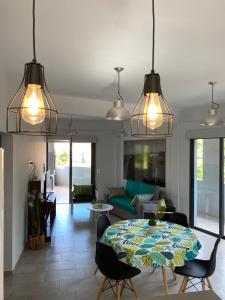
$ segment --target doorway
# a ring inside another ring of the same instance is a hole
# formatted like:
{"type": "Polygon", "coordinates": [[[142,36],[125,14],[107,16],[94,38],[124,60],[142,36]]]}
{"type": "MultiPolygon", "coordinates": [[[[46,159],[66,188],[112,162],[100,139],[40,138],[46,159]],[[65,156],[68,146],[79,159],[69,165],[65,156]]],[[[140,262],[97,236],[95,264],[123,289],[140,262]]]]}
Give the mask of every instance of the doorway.
{"type": "Polygon", "coordinates": [[[57,204],[73,204],[73,193],[74,185],[95,185],[95,143],[87,142],[76,142],[71,140],[55,141],[47,141],[47,171],[49,171],[51,180],[51,190],[55,192],[57,196],[57,204]]]}
{"type": "Polygon", "coordinates": [[[70,204],[70,192],[69,194],[70,188],[70,141],[64,141],[62,142],[48,142],[48,171],[50,171],[50,183],[51,189],[55,192],[57,196],[56,198],[57,204],[70,204]]]}
{"type": "Polygon", "coordinates": [[[224,185],[225,181],[224,166],[224,158],[225,154],[224,143],[224,138],[208,138],[202,139],[200,138],[191,140],[191,170],[190,191],[191,189],[190,198],[190,221],[192,226],[200,230],[214,235],[224,237],[224,232],[225,221],[224,218],[224,185]]]}

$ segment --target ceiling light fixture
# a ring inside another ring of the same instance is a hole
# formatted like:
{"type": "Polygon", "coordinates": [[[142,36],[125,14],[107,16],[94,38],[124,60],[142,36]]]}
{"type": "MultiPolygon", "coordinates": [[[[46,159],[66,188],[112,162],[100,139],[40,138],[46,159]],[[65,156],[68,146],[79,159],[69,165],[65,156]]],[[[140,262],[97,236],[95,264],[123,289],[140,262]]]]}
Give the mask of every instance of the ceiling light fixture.
{"type": "Polygon", "coordinates": [[[68,136],[71,136],[78,135],[78,131],[73,127],[73,117],[71,114],[70,119],[66,125],[65,129],[58,129],[58,133],[68,136]]]}
{"type": "Polygon", "coordinates": [[[202,126],[213,126],[224,125],[224,120],[220,117],[218,116],[219,104],[214,101],[214,86],[215,86],[217,82],[215,81],[211,81],[208,83],[211,87],[211,104],[208,111],[208,114],[204,121],[202,122],[201,123],[202,126]]]}
{"type": "Polygon", "coordinates": [[[38,64],[36,59],[35,28],[35,0],[33,0],[32,12],[33,20],[33,61],[25,64],[25,69],[23,79],[16,93],[7,108],[7,132],[16,134],[35,135],[55,135],[57,127],[57,118],[58,114],[53,101],[50,95],[45,81],[44,68],[39,62],[38,64]]]}
{"type": "Polygon", "coordinates": [[[138,102],[135,107],[131,117],[131,135],[139,137],[165,137],[172,136],[173,126],[173,115],[166,100],[164,99],[161,88],[160,81],[160,77],[158,73],[155,73],[154,65],[155,53],[155,21],[154,0],[152,0],[152,14],[153,22],[152,45],[152,66],[151,73],[145,75],[144,88],[141,96],[138,102]]]}
{"type": "Polygon", "coordinates": [[[107,112],[106,117],[107,120],[120,121],[124,121],[130,119],[130,114],[128,110],[124,107],[124,100],[121,95],[120,92],[120,72],[121,72],[125,69],[121,67],[117,67],[113,69],[117,72],[118,76],[117,87],[117,98],[113,103],[113,108],[112,108],[107,112]]]}

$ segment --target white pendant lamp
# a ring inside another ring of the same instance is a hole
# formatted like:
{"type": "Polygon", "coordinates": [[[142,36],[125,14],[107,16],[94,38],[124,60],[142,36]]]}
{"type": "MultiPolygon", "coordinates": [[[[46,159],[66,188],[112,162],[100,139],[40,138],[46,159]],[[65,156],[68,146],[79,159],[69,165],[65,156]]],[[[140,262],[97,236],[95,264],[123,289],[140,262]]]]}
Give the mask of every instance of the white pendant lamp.
{"type": "Polygon", "coordinates": [[[106,117],[107,120],[120,121],[124,121],[130,119],[130,114],[128,110],[124,107],[124,100],[121,95],[120,92],[120,72],[121,72],[125,69],[121,67],[117,67],[113,69],[117,72],[118,76],[117,89],[117,98],[113,103],[113,107],[107,112],[106,117]]]}
{"type": "Polygon", "coordinates": [[[218,114],[219,108],[219,104],[214,101],[214,86],[215,86],[217,82],[215,81],[210,81],[209,84],[211,87],[212,94],[211,103],[208,111],[208,115],[206,117],[201,123],[202,126],[215,126],[224,125],[224,121],[218,114]]]}

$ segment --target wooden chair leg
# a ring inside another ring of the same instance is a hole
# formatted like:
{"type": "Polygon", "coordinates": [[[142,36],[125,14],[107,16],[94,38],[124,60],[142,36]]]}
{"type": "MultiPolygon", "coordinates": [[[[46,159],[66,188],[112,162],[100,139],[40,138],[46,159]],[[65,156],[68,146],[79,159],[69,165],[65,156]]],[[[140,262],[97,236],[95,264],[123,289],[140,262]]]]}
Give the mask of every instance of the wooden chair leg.
{"type": "Polygon", "coordinates": [[[120,281],[117,281],[116,284],[116,300],[120,300],[121,292],[121,286],[120,281]]]}
{"type": "Polygon", "coordinates": [[[94,273],[94,275],[96,275],[98,271],[98,267],[97,265],[94,273]]]}
{"type": "Polygon", "coordinates": [[[181,284],[179,291],[179,294],[181,294],[183,290],[183,286],[185,281],[185,277],[184,277],[181,284]]]}
{"type": "Polygon", "coordinates": [[[177,277],[175,272],[174,271],[173,267],[171,267],[171,271],[172,271],[173,278],[177,285],[177,277]]]}
{"type": "Polygon", "coordinates": [[[210,290],[213,290],[211,283],[209,279],[210,278],[206,278],[207,283],[210,290]]]}
{"type": "Polygon", "coordinates": [[[105,277],[100,288],[97,296],[97,300],[98,300],[102,297],[101,296],[105,289],[108,279],[105,277]]]}
{"type": "Polygon", "coordinates": [[[205,280],[203,279],[201,280],[202,290],[205,291],[205,280]]]}
{"type": "Polygon", "coordinates": [[[168,296],[168,286],[166,272],[164,267],[161,267],[163,278],[163,284],[166,296],[167,294],[168,296]]]}
{"type": "Polygon", "coordinates": [[[126,280],[123,280],[121,290],[120,296],[122,296],[122,294],[126,284],[126,280]]]}
{"type": "Polygon", "coordinates": [[[180,295],[182,293],[185,293],[185,290],[187,286],[188,280],[189,278],[186,276],[185,275],[180,288],[179,291],[180,295]]]}
{"type": "Polygon", "coordinates": [[[136,298],[138,298],[138,294],[133,282],[132,279],[129,279],[129,282],[132,290],[136,298]]]}

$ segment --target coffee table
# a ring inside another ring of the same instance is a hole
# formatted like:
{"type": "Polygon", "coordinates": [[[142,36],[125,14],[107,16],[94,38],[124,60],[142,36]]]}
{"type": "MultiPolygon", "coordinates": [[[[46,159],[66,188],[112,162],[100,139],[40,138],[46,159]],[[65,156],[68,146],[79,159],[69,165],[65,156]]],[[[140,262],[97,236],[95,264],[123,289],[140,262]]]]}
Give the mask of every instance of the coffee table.
{"type": "Polygon", "coordinates": [[[102,206],[103,207],[98,208],[91,204],[89,208],[88,206],[88,210],[90,210],[90,213],[89,222],[96,222],[97,216],[100,214],[105,214],[103,213],[107,214],[107,215],[109,219],[109,213],[112,209],[113,211],[113,207],[112,205],[103,203],[102,206]]]}

